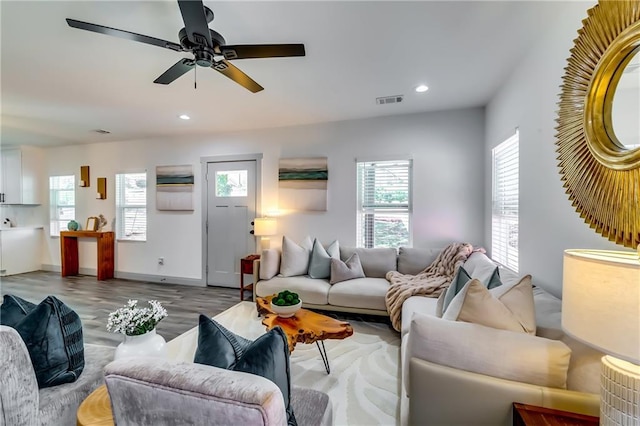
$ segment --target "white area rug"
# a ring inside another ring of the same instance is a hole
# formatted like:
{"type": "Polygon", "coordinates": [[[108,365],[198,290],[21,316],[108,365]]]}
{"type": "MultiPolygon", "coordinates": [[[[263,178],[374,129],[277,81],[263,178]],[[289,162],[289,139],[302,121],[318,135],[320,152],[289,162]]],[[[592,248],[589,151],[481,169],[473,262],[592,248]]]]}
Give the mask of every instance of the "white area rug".
{"type": "MultiPolygon", "coordinates": [[[[351,337],[341,340],[324,340],[332,373],[327,374],[318,349],[315,344],[310,345],[298,343],[291,355],[292,380],[294,385],[306,387],[322,391],[329,395],[333,405],[335,425],[399,425],[399,405],[400,373],[399,369],[400,347],[400,337],[389,325],[353,320],[349,320],[355,331],[351,337]]],[[[217,321],[239,335],[253,340],[265,332],[253,302],[242,302],[213,318],[217,321]]],[[[169,343],[170,358],[192,360],[197,343],[197,326],[169,343]]]]}

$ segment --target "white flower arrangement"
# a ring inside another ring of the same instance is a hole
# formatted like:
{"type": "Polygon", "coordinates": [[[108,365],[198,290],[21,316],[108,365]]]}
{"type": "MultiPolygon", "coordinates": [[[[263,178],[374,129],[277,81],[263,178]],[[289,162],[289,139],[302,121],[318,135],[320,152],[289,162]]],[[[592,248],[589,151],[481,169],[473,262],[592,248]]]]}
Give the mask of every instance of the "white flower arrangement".
{"type": "Polygon", "coordinates": [[[107,330],[116,333],[122,333],[130,336],[134,336],[144,334],[154,329],[159,321],[168,316],[166,309],[156,300],[151,300],[147,303],[151,306],[141,308],[137,306],[137,300],[129,300],[125,306],[109,314],[107,325],[107,330]]]}

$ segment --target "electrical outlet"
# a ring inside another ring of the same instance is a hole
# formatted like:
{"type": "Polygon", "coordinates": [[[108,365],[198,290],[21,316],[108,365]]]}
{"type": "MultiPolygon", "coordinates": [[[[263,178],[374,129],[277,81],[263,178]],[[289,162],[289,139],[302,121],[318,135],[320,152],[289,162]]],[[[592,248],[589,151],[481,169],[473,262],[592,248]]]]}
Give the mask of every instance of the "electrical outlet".
{"type": "Polygon", "coordinates": [[[158,260],[158,264],[160,265],[164,265],[164,257],[159,257],[158,260]]]}

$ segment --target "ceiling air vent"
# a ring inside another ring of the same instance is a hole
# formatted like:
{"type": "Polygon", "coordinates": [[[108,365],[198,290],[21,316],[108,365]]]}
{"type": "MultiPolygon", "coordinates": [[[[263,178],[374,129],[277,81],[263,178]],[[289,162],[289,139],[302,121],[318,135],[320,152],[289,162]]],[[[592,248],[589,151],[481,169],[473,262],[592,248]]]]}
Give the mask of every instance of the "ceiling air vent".
{"type": "Polygon", "coordinates": [[[389,104],[398,103],[402,102],[403,98],[403,95],[393,95],[395,96],[380,97],[376,98],[376,103],[379,105],[389,104]]]}
{"type": "Polygon", "coordinates": [[[97,129],[93,131],[100,134],[110,134],[111,132],[107,130],[103,129],[97,129]]]}

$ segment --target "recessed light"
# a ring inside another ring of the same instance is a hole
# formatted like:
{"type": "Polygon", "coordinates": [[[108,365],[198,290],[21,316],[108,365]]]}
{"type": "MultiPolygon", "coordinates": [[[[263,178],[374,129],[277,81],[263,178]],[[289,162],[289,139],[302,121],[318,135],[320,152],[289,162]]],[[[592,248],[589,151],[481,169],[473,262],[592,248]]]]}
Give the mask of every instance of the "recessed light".
{"type": "Polygon", "coordinates": [[[421,93],[425,92],[429,89],[428,86],[424,85],[420,85],[415,88],[415,90],[416,92],[421,93]]]}
{"type": "Polygon", "coordinates": [[[185,114],[183,114],[179,116],[180,119],[185,120],[190,120],[191,117],[185,114]]]}

